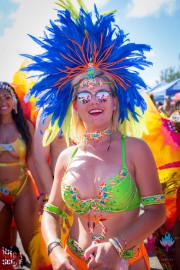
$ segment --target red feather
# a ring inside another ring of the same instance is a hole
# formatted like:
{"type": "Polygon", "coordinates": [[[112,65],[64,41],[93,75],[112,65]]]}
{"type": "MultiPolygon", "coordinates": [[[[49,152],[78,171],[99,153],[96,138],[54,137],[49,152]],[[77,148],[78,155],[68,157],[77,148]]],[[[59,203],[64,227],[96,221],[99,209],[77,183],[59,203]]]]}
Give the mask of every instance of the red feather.
{"type": "Polygon", "coordinates": [[[166,228],[168,232],[172,227],[174,224],[177,217],[176,199],[176,198],[171,197],[167,197],[165,200],[166,210],[166,228]]]}
{"type": "Polygon", "coordinates": [[[180,186],[177,191],[176,201],[177,209],[177,216],[180,221],[180,186]]]}
{"type": "Polygon", "coordinates": [[[39,265],[38,270],[53,270],[52,265],[46,266],[42,266],[44,265],[40,266],[39,265]]]}

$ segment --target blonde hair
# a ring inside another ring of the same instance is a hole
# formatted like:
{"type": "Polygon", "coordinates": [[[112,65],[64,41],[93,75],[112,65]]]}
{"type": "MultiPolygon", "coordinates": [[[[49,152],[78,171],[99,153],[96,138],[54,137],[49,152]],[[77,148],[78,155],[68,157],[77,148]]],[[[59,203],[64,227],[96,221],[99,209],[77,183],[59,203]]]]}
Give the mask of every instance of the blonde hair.
{"type": "MultiPolygon", "coordinates": [[[[78,142],[78,143],[83,141],[84,139],[84,135],[86,131],[84,124],[82,120],[77,112],[76,113],[73,107],[72,108],[72,135],[75,141],[78,142]]],[[[95,77],[99,77],[105,82],[110,82],[109,86],[111,91],[112,91],[113,97],[117,97],[116,92],[116,84],[114,80],[110,76],[99,70],[95,70],[94,75],[94,79],[95,77]]],[[[78,88],[79,84],[85,79],[87,79],[87,73],[83,73],[78,76],[72,81],[72,87],[74,88],[73,99],[74,101],[78,88]]],[[[115,131],[117,128],[119,112],[119,104],[117,104],[117,106],[115,110],[113,111],[112,122],[112,126],[115,131]]]]}

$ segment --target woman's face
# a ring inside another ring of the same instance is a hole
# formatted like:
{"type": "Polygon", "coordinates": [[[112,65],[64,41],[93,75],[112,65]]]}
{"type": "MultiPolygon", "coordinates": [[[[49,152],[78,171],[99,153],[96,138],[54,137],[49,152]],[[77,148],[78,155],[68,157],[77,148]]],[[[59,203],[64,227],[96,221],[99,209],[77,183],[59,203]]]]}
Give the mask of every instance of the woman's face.
{"type": "Polygon", "coordinates": [[[180,102],[177,102],[176,106],[175,107],[176,110],[180,110],[180,102]]]}
{"type": "MultiPolygon", "coordinates": [[[[104,84],[103,86],[97,85],[94,86],[92,90],[89,90],[88,86],[83,87],[79,87],[76,92],[77,94],[76,100],[73,102],[73,106],[75,110],[79,115],[83,122],[88,132],[93,132],[96,130],[102,130],[106,128],[111,124],[112,120],[113,111],[116,109],[117,105],[117,98],[113,97],[111,93],[113,92],[108,84],[104,84]]],[[[95,79],[100,80],[100,77],[95,79]]]]}
{"type": "Polygon", "coordinates": [[[1,115],[5,115],[11,112],[13,108],[14,103],[11,95],[6,89],[0,89],[0,113],[1,115]]]}

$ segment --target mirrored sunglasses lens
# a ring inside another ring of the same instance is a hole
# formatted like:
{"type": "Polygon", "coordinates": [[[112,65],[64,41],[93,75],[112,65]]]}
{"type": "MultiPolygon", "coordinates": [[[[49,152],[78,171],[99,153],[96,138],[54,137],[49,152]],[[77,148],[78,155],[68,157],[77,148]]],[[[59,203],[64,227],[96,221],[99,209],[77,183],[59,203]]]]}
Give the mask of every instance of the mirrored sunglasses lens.
{"type": "Polygon", "coordinates": [[[96,95],[97,100],[101,103],[104,103],[108,101],[109,99],[110,93],[106,91],[102,91],[104,92],[98,92],[96,95]]]}
{"type": "Polygon", "coordinates": [[[91,99],[91,97],[90,93],[84,92],[82,92],[78,94],[78,99],[80,103],[84,104],[88,103],[91,99]]]}

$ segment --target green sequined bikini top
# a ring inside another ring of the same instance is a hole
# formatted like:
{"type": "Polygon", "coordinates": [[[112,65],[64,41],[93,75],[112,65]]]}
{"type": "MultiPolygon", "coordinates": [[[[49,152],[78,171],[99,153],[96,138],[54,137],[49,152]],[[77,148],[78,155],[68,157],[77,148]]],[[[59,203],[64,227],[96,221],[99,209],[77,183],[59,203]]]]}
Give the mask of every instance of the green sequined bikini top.
{"type": "Polygon", "coordinates": [[[97,209],[102,211],[113,212],[119,212],[131,210],[139,207],[141,199],[139,191],[134,182],[131,178],[126,167],[125,142],[123,135],[122,137],[122,168],[120,172],[116,175],[111,177],[105,182],[100,185],[99,196],[96,198],[80,198],[78,190],[74,187],[66,183],[65,177],[67,173],[68,168],[71,163],[77,152],[78,148],[76,148],[71,157],[71,159],[64,175],[62,182],[62,197],[65,202],[68,206],[70,208],[76,212],[77,214],[82,215],[88,211],[92,209],[97,209]]]}

